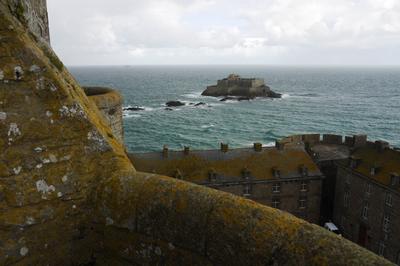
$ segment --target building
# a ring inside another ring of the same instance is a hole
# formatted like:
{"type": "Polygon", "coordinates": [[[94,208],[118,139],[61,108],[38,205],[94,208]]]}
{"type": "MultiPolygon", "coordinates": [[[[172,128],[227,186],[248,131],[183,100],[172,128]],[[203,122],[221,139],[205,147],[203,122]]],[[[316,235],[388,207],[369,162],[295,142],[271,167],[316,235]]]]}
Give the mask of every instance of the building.
{"type": "Polygon", "coordinates": [[[138,170],[167,175],[248,198],[260,203],[289,212],[310,222],[322,225],[326,222],[333,221],[340,229],[344,237],[400,265],[400,215],[398,207],[400,203],[400,151],[389,147],[388,143],[381,141],[369,142],[366,135],[346,136],[327,134],[291,135],[276,142],[276,147],[262,147],[260,143],[255,143],[253,148],[243,149],[230,149],[226,144],[221,144],[221,150],[192,151],[187,147],[182,151],[170,151],[165,147],[163,152],[133,154],[129,155],[138,170]]]}
{"type": "Polygon", "coordinates": [[[336,162],[337,172],[335,198],[334,213],[333,219],[340,227],[345,237],[400,265],[400,178],[398,173],[400,173],[400,152],[396,150],[389,148],[387,143],[378,141],[376,143],[368,142],[363,146],[355,148],[348,160],[336,162]]]}
{"type": "Polygon", "coordinates": [[[171,176],[198,184],[245,197],[266,205],[286,211],[313,223],[319,223],[321,190],[323,176],[311,158],[301,145],[282,148],[268,147],[262,148],[261,143],[255,143],[253,148],[243,149],[230,149],[226,144],[222,144],[220,150],[197,151],[190,151],[187,147],[182,151],[169,151],[165,147],[163,152],[131,154],[130,158],[138,170],[171,176]]]}

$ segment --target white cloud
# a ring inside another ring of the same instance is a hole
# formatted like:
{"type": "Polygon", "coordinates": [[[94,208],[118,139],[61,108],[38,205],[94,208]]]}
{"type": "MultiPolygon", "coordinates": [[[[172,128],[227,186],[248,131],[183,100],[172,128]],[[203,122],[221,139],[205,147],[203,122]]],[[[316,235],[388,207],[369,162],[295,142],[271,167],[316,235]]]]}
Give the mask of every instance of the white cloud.
{"type": "Polygon", "coordinates": [[[253,63],[290,64],[400,64],[400,0],[250,0],[246,1],[234,0],[149,0],[145,1],[133,0],[121,0],[107,1],[103,0],[69,1],[48,0],[52,45],[67,64],[133,64],[184,63],[188,64],[203,63],[253,63]]]}

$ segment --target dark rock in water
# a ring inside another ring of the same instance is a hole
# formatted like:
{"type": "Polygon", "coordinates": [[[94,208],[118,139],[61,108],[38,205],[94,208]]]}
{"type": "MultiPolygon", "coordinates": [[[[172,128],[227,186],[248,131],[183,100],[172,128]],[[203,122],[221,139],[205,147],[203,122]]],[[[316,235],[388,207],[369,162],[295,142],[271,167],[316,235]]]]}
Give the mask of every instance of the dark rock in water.
{"type": "Polygon", "coordinates": [[[185,105],[185,103],[178,101],[168,101],[166,104],[166,106],[170,107],[174,107],[183,106],[185,105]]]}
{"type": "Polygon", "coordinates": [[[134,107],[127,107],[123,108],[123,111],[141,111],[145,110],[145,109],[141,107],[136,106],[134,107]]]}
{"type": "Polygon", "coordinates": [[[240,97],[236,99],[239,101],[243,101],[247,100],[248,101],[254,98],[248,97],[240,97]]]}
{"type": "Polygon", "coordinates": [[[273,98],[281,98],[282,96],[282,94],[274,92],[275,91],[271,91],[268,93],[268,97],[273,98]]]}
{"type": "Polygon", "coordinates": [[[225,97],[220,100],[222,102],[229,100],[237,100],[237,98],[233,97],[228,97],[230,96],[226,97],[225,97]]]}
{"type": "MultiPolygon", "coordinates": [[[[249,78],[242,78],[237,75],[231,74],[226,78],[218,81],[217,85],[209,86],[207,88],[201,95],[208,96],[219,97],[223,96],[227,98],[228,96],[245,97],[252,99],[256,97],[265,97],[280,98],[281,94],[273,92],[270,88],[265,84],[263,79],[249,78]]],[[[220,100],[223,101],[228,100],[224,98],[226,100],[220,100]]]]}
{"type": "Polygon", "coordinates": [[[173,109],[168,107],[164,109],[168,111],[173,111],[173,109]]]}
{"type": "Polygon", "coordinates": [[[200,102],[194,105],[195,106],[207,105],[203,102],[200,102]]]}

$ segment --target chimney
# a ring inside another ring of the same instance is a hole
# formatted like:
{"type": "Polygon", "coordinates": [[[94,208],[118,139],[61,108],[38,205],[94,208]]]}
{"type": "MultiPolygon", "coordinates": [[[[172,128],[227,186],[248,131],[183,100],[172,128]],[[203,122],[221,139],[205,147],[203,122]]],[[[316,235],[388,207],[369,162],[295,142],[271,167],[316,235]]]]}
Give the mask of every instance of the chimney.
{"type": "Polygon", "coordinates": [[[168,156],[168,146],[166,145],[163,146],[162,154],[164,158],[167,158],[168,156]]]}
{"type": "Polygon", "coordinates": [[[221,143],[220,147],[221,151],[225,153],[228,152],[229,148],[228,144],[222,143],[221,143]]]}
{"type": "Polygon", "coordinates": [[[355,148],[362,147],[364,147],[367,143],[367,135],[354,135],[353,138],[353,144],[355,148]]]}
{"type": "Polygon", "coordinates": [[[262,144],[260,143],[254,143],[253,146],[255,151],[257,152],[261,152],[262,150],[262,144]]]}
{"type": "Polygon", "coordinates": [[[183,150],[184,154],[185,155],[189,155],[190,151],[190,147],[188,146],[184,146],[184,152],[183,150]]]}
{"type": "Polygon", "coordinates": [[[354,137],[349,136],[345,136],[345,145],[350,147],[354,146],[354,137]]]}
{"type": "Polygon", "coordinates": [[[285,142],[277,140],[275,143],[275,146],[277,150],[283,150],[285,145],[285,142]]]}

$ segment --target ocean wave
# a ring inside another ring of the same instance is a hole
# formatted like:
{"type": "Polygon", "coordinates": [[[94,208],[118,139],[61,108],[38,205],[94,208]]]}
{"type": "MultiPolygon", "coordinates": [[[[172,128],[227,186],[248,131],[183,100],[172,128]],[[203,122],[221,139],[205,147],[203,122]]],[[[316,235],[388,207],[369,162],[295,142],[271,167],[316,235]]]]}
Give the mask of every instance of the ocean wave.
{"type": "Polygon", "coordinates": [[[206,125],[202,125],[201,128],[205,129],[215,127],[215,125],[213,124],[208,124],[206,125]]]}
{"type": "Polygon", "coordinates": [[[283,99],[289,98],[291,95],[287,93],[283,93],[281,97],[283,99]]]}
{"type": "Polygon", "coordinates": [[[321,94],[313,93],[301,93],[297,94],[294,94],[290,96],[303,97],[319,97],[320,95],[321,94]]]}
{"type": "Polygon", "coordinates": [[[141,116],[142,115],[129,113],[124,113],[123,116],[125,118],[140,118],[141,116]]]}
{"type": "Polygon", "coordinates": [[[201,95],[201,92],[189,92],[191,93],[187,93],[180,96],[182,96],[186,98],[195,99],[203,98],[206,96],[201,95]]]}

